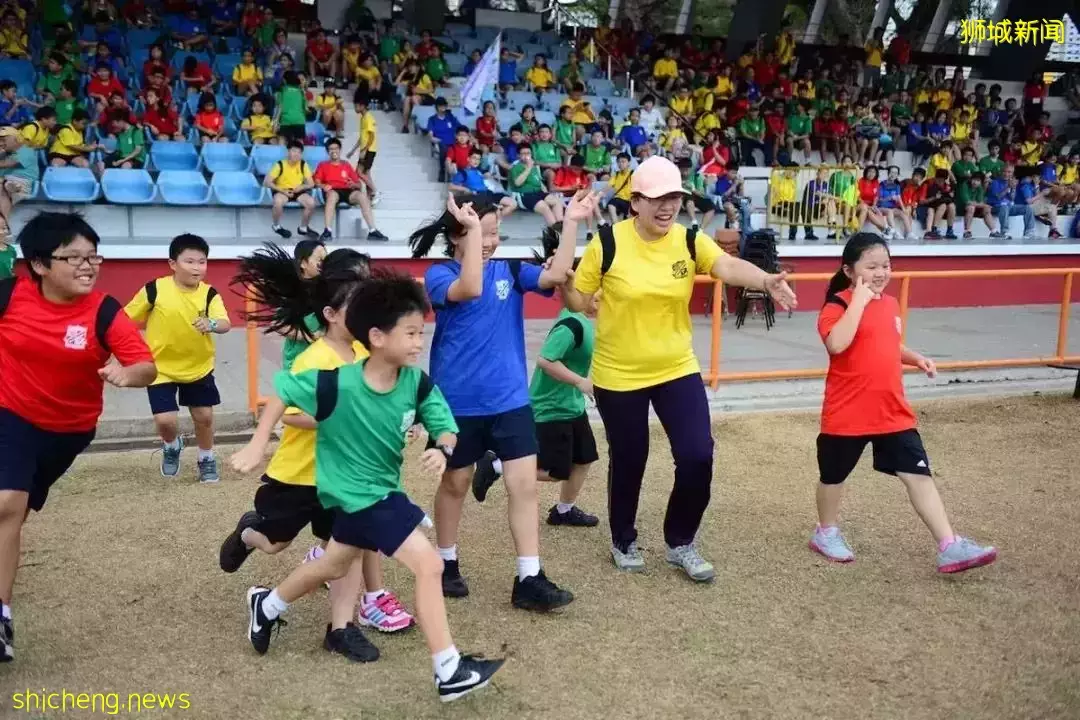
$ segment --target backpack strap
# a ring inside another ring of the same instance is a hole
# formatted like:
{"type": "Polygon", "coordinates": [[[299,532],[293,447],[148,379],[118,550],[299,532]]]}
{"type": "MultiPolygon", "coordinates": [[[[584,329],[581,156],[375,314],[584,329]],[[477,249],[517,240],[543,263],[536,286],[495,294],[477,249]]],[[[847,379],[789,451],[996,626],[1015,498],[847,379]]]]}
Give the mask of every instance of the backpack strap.
{"type": "Polygon", "coordinates": [[[420,378],[418,382],[416,400],[416,408],[418,414],[420,407],[429,395],[434,387],[434,384],[430,376],[425,372],[421,370],[420,378]]]}
{"type": "Polygon", "coordinates": [[[572,317],[567,317],[554,324],[550,332],[554,332],[556,328],[563,327],[567,328],[574,334],[574,349],[580,348],[584,340],[584,327],[579,319],[572,317]]]}
{"type": "Polygon", "coordinates": [[[694,227],[687,229],[686,236],[686,243],[689,254],[693,264],[696,266],[696,237],[697,231],[694,227]]]}
{"type": "Polygon", "coordinates": [[[118,313],[123,310],[121,303],[111,296],[106,295],[99,306],[95,320],[95,334],[99,345],[104,349],[107,354],[111,355],[112,352],[107,340],[107,333],[118,313]]]}
{"type": "Polygon", "coordinates": [[[841,306],[845,311],[849,307],[847,302],[837,295],[835,294],[831,294],[826,297],[825,304],[835,304],[841,306]]]}
{"type": "Polygon", "coordinates": [[[513,280],[514,288],[519,294],[523,294],[525,292],[520,284],[520,276],[522,261],[520,260],[509,260],[508,264],[513,280]]]}
{"type": "Polygon", "coordinates": [[[157,293],[157,283],[156,279],[146,283],[144,288],[148,303],[152,311],[156,303],[157,293]]]}
{"type": "Polygon", "coordinates": [[[205,312],[208,318],[209,317],[211,304],[214,299],[219,295],[218,291],[212,286],[210,286],[207,293],[205,312]]]}
{"type": "Polygon", "coordinates": [[[601,244],[602,256],[600,272],[601,270],[601,277],[609,271],[614,259],[616,248],[614,233],[610,224],[604,224],[599,227],[598,232],[601,244]]]}
{"type": "Polygon", "coordinates": [[[9,304],[15,288],[16,282],[16,277],[11,277],[0,281],[0,318],[4,315],[9,304]]]}
{"type": "Polygon", "coordinates": [[[325,421],[335,411],[339,393],[339,376],[338,369],[331,370],[319,370],[316,382],[316,411],[314,419],[318,422],[325,421]]]}

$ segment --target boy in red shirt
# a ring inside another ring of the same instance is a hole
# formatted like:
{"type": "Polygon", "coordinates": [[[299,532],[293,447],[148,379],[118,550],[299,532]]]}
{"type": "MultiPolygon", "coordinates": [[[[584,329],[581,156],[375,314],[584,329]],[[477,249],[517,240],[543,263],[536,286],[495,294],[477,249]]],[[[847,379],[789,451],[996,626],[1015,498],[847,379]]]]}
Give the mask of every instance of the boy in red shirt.
{"type": "Polygon", "coordinates": [[[136,120],[127,104],[125,96],[121,94],[114,94],[109,97],[109,103],[107,109],[100,114],[97,122],[100,132],[112,136],[116,135],[122,130],[115,125],[115,118],[122,115],[126,117],[128,122],[133,125],[136,124],[136,120]]]}
{"type": "Polygon", "coordinates": [[[20,550],[21,528],[30,510],[41,511],[53,483],[59,479],[92,441],[103,404],[103,386],[106,381],[118,387],[147,387],[157,375],[148,346],[116,300],[94,289],[102,258],[97,253],[99,235],[77,214],[42,212],[27,223],[18,238],[31,277],[10,278],[0,283],[0,398],[0,662],[14,660],[12,610],[10,605],[20,550]]]}
{"type": "Polygon", "coordinates": [[[175,108],[171,105],[163,102],[154,88],[147,88],[145,92],[146,109],[140,118],[140,123],[149,128],[155,139],[184,141],[183,122],[175,108]]]}
{"type": "Polygon", "coordinates": [[[836,164],[839,165],[841,160],[841,149],[833,130],[833,111],[826,107],[818,118],[813,121],[813,141],[818,147],[819,153],[823,164],[828,162],[826,153],[831,152],[835,155],[836,164]]]}
{"type": "Polygon", "coordinates": [[[189,91],[202,92],[212,92],[216,83],[212,70],[207,63],[199,60],[195,56],[189,55],[185,59],[182,67],[181,80],[189,91]]]}
{"type": "Polygon", "coordinates": [[[455,134],[455,143],[447,149],[446,158],[446,172],[448,178],[452,177],[460,170],[465,169],[468,165],[468,161],[470,150],[474,147],[471,136],[467,127],[462,125],[457,128],[455,134]]]}
{"type": "Polygon", "coordinates": [[[937,570],[942,573],[955,573],[995,562],[997,549],[982,546],[954,533],[930,470],[929,460],[917,428],[917,419],[903,392],[903,366],[916,367],[932,378],[936,376],[936,363],[902,344],[903,325],[898,300],[884,292],[891,275],[891,260],[886,240],[873,233],[855,233],[844,248],[840,269],[831,280],[818,321],[818,332],[830,356],[817,447],[820,482],[817,489],[818,524],[809,542],[810,548],[834,562],[851,562],[855,556],[837,527],[844,482],[855,468],[866,445],[872,444],[874,470],[897,477],[905,486],[912,505],[931,533],[937,546],[937,570]]]}
{"type": "Polygon", "coordinates": [[[308,42],[305,50],[307,73],[312,78],[322,77],[329,78],[336,76],[335,69],[337,65],[337,51],[334,45],[327,39],[325,32],[319,28],[308,42]]]}
{"type": "Polygon", "coordinates": [[[94,75],[87,85],[87,96],[96,101],[98,114],[107,110],[109,97],[114,94],[126,95],[126,88],[114,77],[109,65],[100,64],[96,66],[94,75]]]}
{"type": "Polygon", "coordinates": [[[148,94],[152,89],[155,93],[157,98],[161,100],[165,105],[172,106],[173,102],[173,98],[172,91],[167,81],[167,75],[163,68],[154,67],[149,74],[146,86],[143,89],[140,94],[145,104],[146,103],[148,94]]]}
{"type": "Polygon", "coordinates": [[[838,154],[838,162],[841,155],[854,155],[854,149],[851,140],[851,131],[847,119],[847,108],[843,106],[839,106],[829,124],[830,132],[832,135],[838,154]]]}
{"type": "Polygon", "coordinates": [[[373,191],[374,187],[369,177],[353,168],[351,164],[341,159],[341,141],[335,137],[325,143],[330,159],[319,164],[313,175],[314,183],[323,190],[325,198],[324,220],[325,224],[320,240],[328,243],[333,237],[332,227],[339,204],[358,207],[368,228],[367,240],[387,241],[388,237],[377,229],[374,221],[368,189],[373,191]]]}
{"type": "Polygon", "coordinates": [[[776,105],[766,104],[764,118],[766,126],[766,143],[772,146],[772,158],[778,158],[780,149],[786,149],[787,124],[783,112],[783,103],[777,103],[776,105]]]}

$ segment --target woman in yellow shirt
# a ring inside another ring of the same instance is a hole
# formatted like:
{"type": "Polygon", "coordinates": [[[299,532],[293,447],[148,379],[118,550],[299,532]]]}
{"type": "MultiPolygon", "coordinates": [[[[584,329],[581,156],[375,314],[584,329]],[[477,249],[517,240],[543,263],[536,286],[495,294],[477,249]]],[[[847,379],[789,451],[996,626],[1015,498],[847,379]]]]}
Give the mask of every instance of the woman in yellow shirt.
{"type": "Polygon", "coordinates": [[[260,91],[263,80],[262,70],[257,66],[253,51],[248,49],[243,52],[241,62],[233,68],[232,81],[236,95],[248,97],[260,91]]]}
{"type": "Polygon", "coordinates": [[[539,54],[534,57],[534,63],[525,74],[525,80],[528,86],[539,92],[543,92],[554,88],[556,84],[556,78],[547,65],[546,56],[539,54]]]}
{"type": "MultiPolygon", "coordinates": [[[[593,391],[608,439],[610,460],[608,488],[613,559],[617,568],[634,573],[646,569],[636,542],[635,515],[648,456],[649,410],[651,404],[667,432],[677,471],[664,526],[668,562],[683,569],[695,582],[712,581],[716,571],[698,552],[693,543],[709,500],[714,450],[708,400],[693,347],[689,304],[696,274],[708,274],[730,285],[766,290],[781,307],[795,306],[795,297],[782,274],[770,275],[747,262],[724,253],[712,239],[675,222],[686,195],[678,168],[668,160],[655,156],[644,161],[631,177],[631,201],[634,217],[606,227],[588,244],[570,287],[564,289],[567,305],[581,313],[599,296],[592,374],[593,391]]],[[[578,224],[592,216],[591,198],[564,217],[562,232],[576,237],[578,224]]]]}
{"type": "Polygon", "coordinates": [[[724,65],[716,77],[713,86],[713,92],[717,99],[724,101],[729,100],[734,94],[735,87],[731,76],[732,70],[730,65],[724,65]]]}
{"type": "Polygon", "coordinates": [[[680,85],[676,93],[669,101],[668,106],[671,111],[687,121],[691,122],[697,117],[694,108],[694,101],[688,86],[684,85],[680,85]]]}

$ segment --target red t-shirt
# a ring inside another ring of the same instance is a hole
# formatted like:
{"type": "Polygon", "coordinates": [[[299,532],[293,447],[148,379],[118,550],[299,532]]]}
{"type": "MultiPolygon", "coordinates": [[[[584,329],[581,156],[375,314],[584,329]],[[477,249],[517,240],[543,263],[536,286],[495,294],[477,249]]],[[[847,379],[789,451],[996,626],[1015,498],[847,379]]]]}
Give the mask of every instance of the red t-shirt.
{"type": "Polygon", "coordinates": [[[905,38],[898,36],[891,41],[888,49],[888,53],[897,64],[906,65],[910,62],[911,45],[905,38]]]}
{"type": "Polygon", "coordinates": [[[728,110],[728,126],[735,126],[748,112],[750,103],[748,98],[739,97],[734,99],[729,103],[728,110]]]}
{"type": "Polygon", "coordinates": [[[790,78],[779,78],[776,82],[780,88],[785,99],[791,99],[793,95],[793,86],[790,78]]]}
{"type": "Polygon", "coordinates": [[[1045,84],[1041,82],[1037,83],[1028,82],[1023,89],[1023,96],[1026,101],[1037,103],[1041,103],[1046,93],[1046,88],[1045,84]]]}
{"type": "Polygon", "coordinates": [[[322,161],[312,176],[317,185],[327,185],[336,190],[348,189],[360,181],[359,175],[349,163],[342,161],[335,163],[331,161],[322,161]]]}
{"type": "Polygon", "coordinates": [[[1034,129],[1036,134],[1036,139],[1042,142],[1048,142],[1052,140],[1053,136],[1053,129],[1049,126],[1036,125],[1034,129]]]}
{"type": "Polygon", "coordinates": [[[213,79],[213,74],[209,65],[204,62],[199,62],[192,74],[186,76],[194,79],[186,81],[189,86],[196,89],[200,89],[205,85],[209,84],[213,79]]]}
{"type": "Polygon", "coordinates": [[[837,119],[835,118],[829,122],[829,126],[830,132],[838,138],[845,137],[849,130],[847,121],[843,119],[837,119]]]}
{"type": "MultiPolygon", "coordinates": [[[[108,361],[109,353],[99,345],[95,329],[98,308],[106,296],[97,290],[69,305],[54,304],[45,299],[31,279],[22,276],[16,282],[8,308],[0,321],[0,376],[6,380],[0,384],[0,406],[42,429],[54,432],[88,432],[94,428],[102,411],[103,381],[97,372],[108,361]]],[[[114,356],[123,366],[152,361],[152,356],[137,327],[121,309],[107,330],[106,339],[114,356]]]]}
{"type": "Polygon", "coordinates": [[[478,141],[482,144],[490,147],[495,144],[495,136],[497,129],[497,117],[480,116],[476,122],[476,136],[478,141]]]}
{"type": "Polygon", "coordinates": [[[773,63],[767,63],[763,61],[758,61],[753,65],[754,69],[755,80],[760,87],[766,87],[773,84],[776,80],[778,69],[777,65],[773,63]]]}
{"type": "Polygon", "coordinates": [[[710,145],[704,148],[702,155],[703,160],[702,165],[707,165],[714,162],[718,164],[726,167],[730,160],[730,150],[724,145],[720,145],[715,147],[710,145]]]}
{"type": "Polygon", "coordinates": [[[437,46],[432,39],[418,43],[415,49],[418,59],[423,60],[433,56],[435,49],[437,46]]]}
{"type": "Polygon", "coordinates": [[[831,121],[823,118],[818,118],[813,121],[813,135],[825,137],[831,136],[832,132],[831,127],[831,121]]]}
{"type": "Polygon", "coordinates": [[[125,87],[114,77],[110,77],[109,81],[103,81],[95,74],[87,86],[87,96],[102,96],[106,98],[115,93],[125,95],[125,87]]]}
{"type": "Polygon", "coordinates": [[[165,105],[172,106],[173,102],[173,98],[171,89],[167,84],[160,87],[155,87],[148,85],[146,85],[139,95],[145,103],[147,90],[153,89],[156,93],[158,97],[165,105]]]}
{"type": "Polygon", "coordinates": [[[149,85],[149,79],[151,74],[154,69],[160,69],[164,74],[166,81],[169,81],[172,77],[172,68],[167,63],[160,61],[148,60],[143,63],[142,74],[144,81],[149,85]]]}
{"type": "Polygon", "coordinates": [[[333,44],[324,39],[322,43],[315,41],[309,42],[307,46],[307,52],[314,56],[316,60],[323,63],[328,62],[333,55],[335,51],[333,44]]]}
{"type": "MultiPolygon", "coordinates": [[[[893,296],[883,294],[880,299],[871,301],[865,308],[853,341],[844,352],[830,356],[821,420],[821,432],[830,435],[853,436],[875,435],[899,432],[915,428],[918,420],[904,396],[901,356],[901,320],[898,302],[893,296]]],[[[823,342],[846,311],[846,307],[831,297],[821,310],[818,320],[818,331],[823,342]]],[[[852,300],[852,289],[839,292],[836,297],[847,304],[852,300]]]]}
{"type": "Polygon", "coordinates": [[[926,199],[926,194],[928,189],[929,183],[925,182],[917,186],[912,181],[908,181],[902,184],[901,199],[906,207],[913,207],[918,205],[918,203],[926,199]]]}
{"type": "Polygon", "coordinates": [[[178,117],[176,110],[170,107],[163,111],[156,108],[149,108],[142,114],[142,123],[149,126],[156,132],[160,134],[170,135],[174,134],[179,130],[178,117]]]}
{"type": "Polygon", "coordinates": [[[870,206],[874,205],[878,196],[880,184],[879,180],[875,179],[871,180],[866,178],[860,178],[857,182],[858,193],[861,201],[870,206]]]}
{"type": "Polygon", "coordinates": [[[473,146],[469,143],[462,145],[456,142],[447,149],[447,156],[454,164],[457,168],[462,169],[468,166],[468,158],[473,146]]]}
{"type": "Polygon", "coordinates": [[[786,131],[786,120],[782,115],[773,113],[767,113],[764,117],[766,123],[767,137],[772,138],[786,131]]]}
{"type": "Polygon", "coordinates": [[[224,116],[220,111],[216,110],[209,112],[201,111],[195,115],[195,123],[203,127],[214,132],[221,132],[224,126],[224,116]]]}
{"type": "Polygon", "coordinates": [[[570,188],[562,190],[566,196],[571,196],[578,190],[583,189],[588,186],[587,176],[582,170],[568,166],[562,166],[555,172],[554,185],[561,188],[570,188]]]}

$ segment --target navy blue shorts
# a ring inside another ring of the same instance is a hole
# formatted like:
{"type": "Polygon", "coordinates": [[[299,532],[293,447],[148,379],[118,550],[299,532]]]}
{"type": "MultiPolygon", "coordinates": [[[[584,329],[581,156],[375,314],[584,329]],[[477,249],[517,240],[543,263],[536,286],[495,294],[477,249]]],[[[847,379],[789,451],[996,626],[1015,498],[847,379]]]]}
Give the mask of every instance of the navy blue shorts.
{"type": "Polygon", "coordinates": [[[211,407],[221,404],[220,395],[212,372],[206,376],[191,383],[165,383],[149,386],[147,390],[152,414],[159,414],[173,412],[178,412],[179,406],[192,407],[211,407]]]}
{"type": "Polygon", "coordinates": [[[425,515],[424,511],[414,504],[403,492],[392,492],[380,501],[360,511],[349,513],[339,509],[336,513],[331,533],[333,541],[353,547],[377,551],[388,557],[392,556],[408,537],[421,523],[425,515]]]}
{"type": "Polygon", "coordinates": [[[78,455],[88,447],[95,435],[95,431],[68,433],[53,432],[41,429],[8,410],[0,409],[0,490],[23,491],[29,493],[28,508],[39,512],[44,505],[51,487],[70,467],[78,455]]]}
{"type": "Polygon", "coordinates": [[[495,415],[454,417],[459,429],[455,450],[447,465],[448,469],[458,469],[472,466],[490,449],[500,460],[507,461],[538,454],[535,423],[531,406],[526,406],[495,415]]]}

